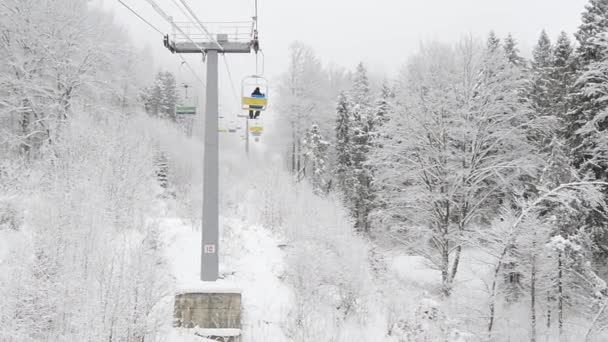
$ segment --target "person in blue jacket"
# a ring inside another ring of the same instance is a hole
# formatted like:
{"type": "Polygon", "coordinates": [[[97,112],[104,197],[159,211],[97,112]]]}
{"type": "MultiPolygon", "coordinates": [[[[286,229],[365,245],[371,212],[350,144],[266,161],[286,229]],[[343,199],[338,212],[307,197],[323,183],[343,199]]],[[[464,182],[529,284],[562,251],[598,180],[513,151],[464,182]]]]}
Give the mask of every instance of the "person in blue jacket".
{"type": "MultiPolygon", "coordinates": [[[[256,119],[258,118],[260,114],[260,110],[253,111],[256,109],[261,109],[264,107],[262,106],[251,105],[249,108],[250,108],[249,113],[249,118],[252,119],[256,119]]],[[[254,98],[263,98],[266,96],[261,92],[259,87],[256,87],[254,91],[252,92],[251,97],[254,98]]]]}

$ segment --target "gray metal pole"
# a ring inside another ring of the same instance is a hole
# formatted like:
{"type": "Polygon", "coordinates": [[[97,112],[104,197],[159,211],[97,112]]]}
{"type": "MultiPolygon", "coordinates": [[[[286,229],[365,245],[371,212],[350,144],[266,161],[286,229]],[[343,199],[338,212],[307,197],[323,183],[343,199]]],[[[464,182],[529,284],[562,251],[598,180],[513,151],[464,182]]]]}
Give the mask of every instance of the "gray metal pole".
{"type": "Polygon", "coordinates": [[[204,149],[203,202],[202,225],[201,281],[215,281],[218,279],[219,267],[219,260],[218,256],[219,244],[219,174],[218,129],[218,50],[207,50],[207,59],[206,108],[204,121],[205,125],[204,149]]]}
{"type": "Polygon", "coordinates": [[[245,147],[246,153],[248,156],[249,152],[249,120],[250,119],[246,118],[246,133],[245,131],[246,137],[246,142],[245,147]]]}

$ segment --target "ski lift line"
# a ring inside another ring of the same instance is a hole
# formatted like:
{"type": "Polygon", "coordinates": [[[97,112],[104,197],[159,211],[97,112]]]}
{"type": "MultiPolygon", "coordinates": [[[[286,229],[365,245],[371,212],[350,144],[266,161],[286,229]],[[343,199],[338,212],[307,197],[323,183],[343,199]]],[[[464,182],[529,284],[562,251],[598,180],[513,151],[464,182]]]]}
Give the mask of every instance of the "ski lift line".
{"type": "Polygon", "coordinates": [[[232,92],[235,99],[236,103],[239,103],[239,97],[237,94],[236,89],[234,85],[233,79],[231,74],[227,60],[225,56],[226,55],[223,55],[223,59],[226,67],[226,69],[231,87],[232,92]]]}
{"type": "Polygon", "coordinates": [[[257,51],[260,52],[262,56],[261,72],[259,72],[259,65],[260,65],[258,57],[258,53],[255,54],[255,75],[259,76],[263,76],[265,71],[265,56],[261,48],[257,51]]]}
{"type": "MultiPolygon", "coordinates": [[[[184,16],[186,20],[190,20],[191,19],[189,14],[184,10],[177,0],[172,0],[173,3],[179,10],[184,16]]],[[[179,22],[173,22],[177,24],[179,22]]]]}
{"type": "Polygon", "coordinates": [[[258,55],[257,52],[255,57],[256,59],[255,64],[256,62],[256,75],[261,76],[263,76],[265,72],[265,56],[262,49],[257,50],[260,52],[262,56],[261,61],[262,59],[261,68],[261,72],[260,74],[259,69],[258,55]]]}
{"type": "Polygon", "coordinates": [[[251,21],[246,21],[242,20],[240,21],[207,21],[203,23],[206,24],[231,24],[229,25],[237,24],[241,24],[243,25],[238,25],[243,27],[247,26],[248,28],[251,23],[251,21]]]}
{"type": "Polygon", "coordinates": [[[179,0],[199,25],[202,30],[206,33],[211,41],[212,42],[218,46],[220,51],[224,52],[224,49],[213,37],[202,23],[198,18],[190,7],[187,3],[186,0],[179,0]]]}
{"type": "Polygon", "coordinates": [[[202,84],[203,88],[206,88],[206,84],[205,83],[198,75],[192,67],[187,61],[181,54],[177,54],[186,65],[194,76],[196,77],[198,81],[202,84]]]}
{"type": "MultiPolygon", "coordinates": [[[[252,37],[254,28],[252,26],[253,21],[245,22],[205,22],[204,25],[211,25],[212,29],[208,29],[207,33],[202,31],[199,25],[192,20],[188,14],[180,7],[181,12],[189,20],[174,20],[174,23],[195,38],[209,40],[208,35],[209,34],[215,37],[218,34],[226,34],[230,36],[248,37],[252,37]],[[196,33],[192,31],[196,29],[196,33]]],[[[171,0],[176,4],[178,0],[171,0]]]]}
{"type": "Polygon", "coordinates": [[[206,51],[188,35],[172,21],[171,17],[167,15],[167,13],[161,8],[156,4],[155,0],[146,0],[160,16],[164,19],[176,30],[183,35],[200,50],[203,54],[203,55],[206,54],[206,51]]]}
{"type": "Polygon", "coordinates": [[[163,36],[164,36],[164,33],[161,31],[138,13],[133,9],[126,4],[121,0],[118,0],[118,2],[126,8],[136,16],[150,27],[163,36]]]}
{"type": "Polygon", "coordinates": [[[258,0],[255,0],[255,14],[256,28],[257,30],[257,26],[258,12],[258,0]]]}
{"type": "MultiPolygon", "coordinates": [[[[123,2],[122,0],[117,1],[121,4],[135,15],[141,20],[163,36],[164,36],[164,33],[157,28],[144,18],[140,15],[134,10],[123,2]]],[[[197,79],[203,86],[205,88],[206,86],[204,82],[197,74],[192,67],[184,57],[180,54],[178,54],[181,59],[186,66],[188,67],[190,71],[197,79]]]]}
{"type": "Polygon", "coordinates": [[[265,73],[265,55],[262,49],[259,49],[260,54],[261,52],[262,58],[262,70],[261,75],[262,77],[265,73]]]}

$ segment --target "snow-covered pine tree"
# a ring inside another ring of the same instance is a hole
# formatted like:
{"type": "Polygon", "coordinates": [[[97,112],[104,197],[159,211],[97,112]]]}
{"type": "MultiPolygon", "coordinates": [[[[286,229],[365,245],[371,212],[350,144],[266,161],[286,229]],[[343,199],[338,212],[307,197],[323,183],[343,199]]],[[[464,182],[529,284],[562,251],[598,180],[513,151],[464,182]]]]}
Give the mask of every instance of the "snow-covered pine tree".
{"type": "Polygon", "coordinates": [[[156,74],[154,82],[151,86],[142,89],[140,96],[144,104],[144,108],[150,116],[176,121],[176,113],[175,113],[178,97],[175,76],[170,72],[166,71],[162,71],[156,74]]]}
{"type": "MultiPolygon", "coordinates": [[[[517,46],[517,42],[509,32],[507,37],[504,42],[504,47],[505,53],[510,63],[512,63],[515,65],[523,67],[525,63],[525,59],[519,55],[519,50],[517,46]]],[[[489,40],[494,39],[490,37],[489,40]]]]}
{"type": "Polygon", "coordinates": [[[160,81],[162,71],[156,74],[156,75],[151,86],[143,88],[140,95],[144,106],[145,111],[151,116],[155,117],[159,117],[161,108],[161,103],[162,97],[160,81]]]}
{"type": "Polygon", "coordinates": [[[359,63],[357,66],[354,74],[352,90],[351,91],[353,103],[362,107],[366,109],[370,107],[371,93],[369,81],[367,74],[367,70],[363,63],[359,63]]]}
{"type": "Polygon", "coordinates": [[[552,64],[552,60],[553,50],[552,45],[550,39],[545,30],[544,29],[541,33],[536,45],[533,50],[533,55],[532,66],[536,73],[542,73],[546,71],[552,64]]]}
{"type": "MultiPolygon", "coordinates": [[[[587,282],[580,282],[577,275],[593,272],[580,259],[590,260],[589,251],[593,249],[592,239],[583,238],[587,243],[581,241],[581,230],[588,229],[589,219],[594,217],[595,205],[585,199],[586,195],[580,194],[573,200],[565,200],[544,203],[545,207],[535,218],[537,229],[524,235],[518,253],[527,255],[530,262],[519,264],[527,280],[526,288],[530,293],[531,302],[539,305],[531,305],[532,316],[544,309],[545,323],[543,328],[547,334],[564,338],[564,325],[568,317],[569,308],[578,306],[587,301],[594,301],[588,294],[592,292],[587,282]],[[535,251],[541,244],[547,246],[543,250],[535,251]],[[544,230],[539,227],[551,227],[544,230]],[[586,222],[581,229],[581,222],[586,222]],[[529,241],[536,241],[531,246],[529,241]]],[[[573,48],[567,34],[561,32],[547,64],[548,39],[543,33],[534,52],[532,90],[530,100],[537,116],[541,114],[553,120],[543,120],[542,130],[543,140],[538,147],[545,161],[541,170],[535,181],[536,193],[529,193],[529,197],[580,179],[579,171],[572,164],[572,151],[566,144],[567,131],[564,125],[569,119],[566,115],[569,110],[568,93],[574,82],[573,48]]],[[[540,330],[541,324],[534,326],[540,330]]]]}
{"type": "Polygon", "coordinates": [[[159,74],[159,82],[160,92],[161,96],[159,106],[159,117],[176,122],[176,114],[177,96],[176,81],[174,75],[170,72],[166,71],[159,74]]]}
{"type": "Polygon", "coordinates": [[[157,116],[159,110],[160,104],[160,94],[159,87],[156,87],[154,83],[153,85],[142,88],[140,92],[139,96],[144,107],[146,113],[151,116],[157,116]]]}
{"type": "Polygon", "coordinates": [[[589,3],[585,6],[585,10],[582,14],[582,23],[575,35],[579,45],[577,49],[577,61],[580,67],[583,68],[590,64],[601,60],[606,56],[605,51],[605,40],[600,37],[608,32],[608,0],[589,0],[589,3]]]}
{"type": "MultiPolygon", "coordinates": [[[[537,203],[543,208],[523,221],[526,226],[521,232],[521,237],[514,240],[520,257],[518,267],[524,278],[523,287],[528,293],[530,308],[531,323],[530,327],[532,339],[536,340],[537,335],[541,332],[547,335],[554,329],[554,324],[557,316],[558,335],[563,339],[564,306],[568,297],[572,294],[563,287],[571,288],[575,286],[571,276],[574,270],[567,265],[574,265],[563,252],[550,246],[550,241],[564,237],[569,238],[576,233],[576,225],[572,225],[572,217],[568,217],[573,208],[561,205],[560,201],[549,201],[537,203]],[[540,317],[545,317],[541,323],[540,317]]],[[[571,166],[565,150],[563,139],[556,134],[557,130],[553,127],[549,132],[553,132],[553,139],[544,145],[541,153],[545,162],[535,182],[535,193],[528,192],[525,196],[529,199],[535,199],[539,196],[563,185],[575,181],[575,171],[571,166]]],[[[558,192],[555,196],[564,196],[563,201],[567,202],[568,195],[558,192]]],[[[575,204],[578,200],[569,202],[571,206],[575,204]]]]}
{"type": "Polygon", "coordinates": [[[487,43],[486,41],[487,47],[487,49],[490,51],[494,51],[500,48],[501,44],[501,42],[499,38],[498,38],[493,30],[491,30],[488,36],[487,43]]]}
{"type": "Polygon", "coordinates": [[[366,123],[356,110],[353,116],[355,125],[352,133],[351,140],[352,142],[350,180],[348,181],[352,186],[352,197],[350,201],[352,205],[351,210],[355,219],[355,229],[365,231],[369,231],[369,222],[368,217],[371,210],[371,205],[373,200],[371,172],[370,168],[367,162],[370,145],[369,132],[366,125],[361,125],[361,123],[366,123]]]}
{"type": "Polygon", "coordinates": [[[571,98],[571,109],[569,113],[569,124],[566,132],[575,155],[575,163],[584,170],[591,171],[599,178],[604,176],[606,168],[606,146],[602,146],[603,135],[608,125],[605,112],[608,108],[608,61],[599,61],[589,65],[580,75],[575,83],[571,98]]]}
{"type": "MultiPolygon", "coordinates": [[[[551,46],[548,36],[543,31],[533,52],[531,89],[529,97],[535,118],[532,140],[545,161],[541,171],[534,181],[535,192],[527,195],[535,197],[537,192],[546,189],[556,188],[562,184],[574,181],[576,172],[572,167],[564,144],[563,127],[567,110],[567,94],[573,82],[572,56],[572,47],[567,35],[562,32],[557,41],[555,47],[551,46]]],[[[571,275],[573,270],[565,265],[572,265],[563,248],[557,247],[537,248],[557,239],[567,239],[574,234],[577,226],[573,221],[572,210],[558,205],[549,205],[545,211],[535,217],[535,228],[525,234],[520,243],[520,254],[526,255],[519,267],[527,280],[525,286],[530,294],[533,337],[538,330],[544,329],[545,333],[563,338],[566,299],[572,295],[566,291],[574,286],[571,275]],[[544,313],[544,324],[536,321],[537,314],[544,313]]]]}
{"type": "MultiPolygon", "coordinates": [[[[570,98],[571,109],[568,115],[568,126],[566,134],[571,146],[575,151],[576,164],[581,165],[593,158],[593,150],[596,144],[594,140],[596,135],[592,130],[603,131],[607,124],[602,118],[588,129],[580,130],[587,124],[595,121],[599,114],[608,108],[608,87],[605,82],[608,78],[608,62],[604,62],[608,54],[608,0],[590,0],[582,17],[582,24],[575,35],[579,43],[577,50],[577,65],[579,72],[575,85],[570,98]]],[[[599,175],[605,167],[592,168],[599,175]]]]}
{"type": "MultiPolygon", "coordinates": [[[[548,332],[557,329],[556,335],[561,339],[564,334],[564,323],[566,319],[567,307],[575,303],[568,298],[573,298],[571,292],[576,286],[576,269],[572,267],[576,264],[569,258],[573,255],[564,242],[576,237],[579,225],[575,223],[581,215],[573,212],[574,207],[548,204],[546,212],[542,216],[544,223],[551,227],[545,240],[544,259],[539,260],[540,264],[544,264],[538,277],[541,282],[541,289],[545,292],[546,328],[548,332]]],[[[543,187],[555,188],[562,184],[566,184],[575,180],[576,171],[571,165],[567,149],[561,137],[555,137],[549,145],[549,151],[546,165],[539,180],[543,187]]]]}
{"type": "Polygon", "coordinates": [[[543,30],[533,51],[532,67],[531,72],[530,88],[527,95],[536,123],[530,127],[529,137],[539,150],[542,150],[553,138],[556,125],[554,118],[554,103],[551,96],[555,85],[552,79],[553,73],[553,49],[547,33],[543,30]]]}
{"type": "Polygon", "coordinates": [[[340,94],[338,99],[336,125],[336,143],[335,147],[337,156],[335,175],[338,190],[342,193],[345,201],[349,198],[348,194],[350,190],[348,180],[351,168],[351,152],[352,148],[351,135],[351,114],[352,104],[346,92],[340,94]]]}
{"type": "Polygon", "coordinates": [[[368,155],[371,145],[371,131],[373,123],[373,113],[370,87],[366,69],[363,63],[359,63],[356,69],[353,82],[352,95],[353,105],[351,119],[352,119],[351,130],[351,168],[350,173],[352,188],[352,197],[349,201],[352,205],[351,210],[355,219],[355,228],[362,231],[369,231],[369,215],[373,201],[372,180],[372,174],[369,164],[367,163],[368,155]]]}
{"type": "Polygon", "coordinates": [[[574,49],[570,40],[565,32],[561,32],[554,46],[552,60],[552,73],[551,77],[553,84],[550,94],[553,104],[553,114],[560,120],[560,124],[558,128],[558,135],[562,138],[566,137],[566,129],[568,120],[566,115],[569,111],[569,102],[568,97],[571,90],[574,85],[576,72],[575,68],[574,53],[574,49]]]}
{"type": "Polygon", "coordinates": [[[329,144],[322,135],[317,124],[313,124],[311,128],[307,131],[302,143],[302,149],[304,157],[304,162],[305,166],[309,171],[308,176],[315,192],[319,194],[326,191],[326,172],[329,144]]]}
{"type": "Polygon", "coordinates": [[[377,138],[382,127],[389,119],[389,113],[392,108],[392,101],[395,95],[393,91],[386,80],[381,86],[380,93],[375,103],[375,108],[373,108],[372,114],[369,121],[370,133],[373,140],[377,138]]]}
{"type": "MultiPolygon", "coordinates": [[[[578,75],[569,98],[569,108],[565,133],[568,145],[572,151],[573,162],[583,175],[589,175],[598,180],[608,180],[608,142],[606,138],[606,131],[608,124],[608,0],[590,0],[582,17],[582,24],[575,35],[579,43],[577,50],[577,61],[578,75]]],[[[594,239],[598,247],[608,245],[608,231],[604,228],[606,224],[605,213],[593,212],[585,219],[587,226],[594,231],[594,239]]],[[[604,259],[608,253],[608,248],[599,248],[596,256],[600,259],[604,259]]]]}
{"type": "Polygon", "coordinates": [[[387,204],[383,197],[383,185],[374,181],[374,176],[377,171],[378,166],[375,164],[376,156],[382,155],[385,141],[388,140],[387,131],[384,127],[390,119],[390,115],[394,107],[394,99],[395,95],[393,89],[389,86],[388,81],[384,80],[374,107],[368,120],[370,145],[367,166],[371,172],[372,180],[372,192],[374,193],[373,202],[370,209],[370,225],[373,225],[372,220],[379,223],[384,221],[384,209],[387,204]]]}

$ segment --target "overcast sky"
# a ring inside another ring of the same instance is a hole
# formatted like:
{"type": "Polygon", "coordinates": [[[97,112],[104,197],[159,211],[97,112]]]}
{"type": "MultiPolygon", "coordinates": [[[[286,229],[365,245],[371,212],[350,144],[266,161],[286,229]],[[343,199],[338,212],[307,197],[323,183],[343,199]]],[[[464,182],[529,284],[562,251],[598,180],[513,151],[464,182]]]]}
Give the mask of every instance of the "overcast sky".
{"type": "MultiPolygon", "coordinates": [[[[365,62],[371,71],[389,76],[405,62],[408,55],[414,52],[421,41],[435,40],[453,43],[466,34],[483,37],[492,29],[501,37],[511,32],[519,43],[523,53],[528,55],[542,28],[546,29],[553,40],[561,30],[572,34],[580,23],[580,14],[588,0],[347,0],[259,0],[260,41],[265,52],[266,74],[272,79],[286,68],[288,45],[297,39],[311,46],[323,62],[336,64],[351,68],[360,61],[365,62]]],[[[96,0],[104,3],[105,7],[115,9],[117,21],[126,26],[136,39],[138,44],[147,44],[152,47],[157,65],[173,69],[180,64],[179,59],[163,48],[160,35],[147,27],[114,0],[96,0]]],[[[233,20],[245,20],[253,15],[254,0],[187,0],[202,21],[233,20]]],[[[152,10],[145,0],[123,0],[165,32],[170,32],[170,26],[152,10]]],[[[254,72],[253,56],[228,56],[233,75],[237,82],[243,75],[254,72]]],[[[173,0],[156,0],[159,5],[176,18],[180,18],[180,12],[173,4],[173,0]]],[[[196,56],[188,59],[197,62],[196,56]]]]}

